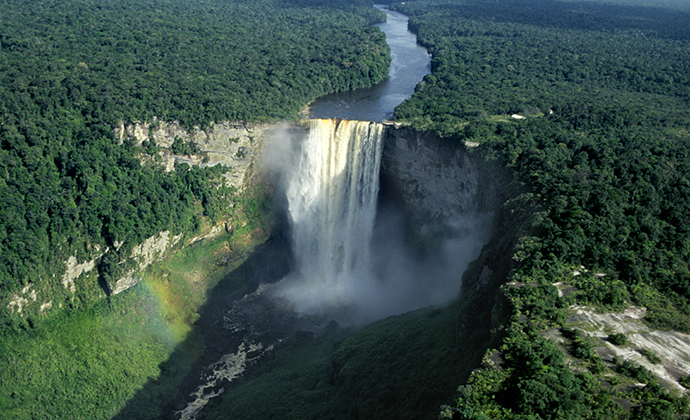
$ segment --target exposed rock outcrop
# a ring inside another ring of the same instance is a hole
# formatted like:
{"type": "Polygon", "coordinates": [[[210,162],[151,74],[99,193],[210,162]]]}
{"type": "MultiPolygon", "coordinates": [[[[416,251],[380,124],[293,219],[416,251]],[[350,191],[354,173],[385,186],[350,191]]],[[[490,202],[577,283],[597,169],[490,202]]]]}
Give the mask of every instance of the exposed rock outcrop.
{"type": "Polygon", "coordinates": [[[37,301],[37,295],[35,290],[33,290],[33,283],[29,283],[22,289],[21,293],[15,294],[10,301],[8,308],[12,311],[16,311],[21,314],[24,307],[29,304],[37,301]]]}
{"type": "MultiPolygon", "coordinates": [[[[221,165],[233,168],[225,175],[227,184],[240,190],[249,183],[254,174],[253,167],[260,154],[264,139],[275,126],[274,124],[254,124],[242,122],[227,122],[213,123],[206,131],[196,127],[191,130],[184,129],[178,122],[167,122],[154,120],[153,124],[140,122],[130,123],[120,122],[115,133],[120,143],[128,139],[141,146],[146,141],[154,140],[156,145],[162,149],[158,153],[168,171],[173,170],[175,163],[184,163],[203,167],[221,165]],[[176,138],[196,144],[205,155],[177,155],[172,152],[171,148],[176,138]]],[[[117,294],[137,284],[140,279],[139,273],[154,262],[161,259],[165,252],[177,243],[181,236],[170,238],[170,232],[166,231],[148,239],[142,244],[134,248],[131,257],[137,260],[137,268],[129,272],[110,287],[112,294],[117,294]]],[[[233,228],[225,222],[211,227],[209,231],[190,239],[188,245],[203,239],[215,237],[225,231],[229,231],[233,228]]]]}
{"type": "Polygon", "coordinates": [[[154,120],[154,123],[128,122],[121,121],[114,134],[121,144],[128,138],[137,145],[141,145],[145,141],[155,140],[156,145],[161,149],[158,154],[167,171],[173,170],[175,163],[186,163],[190,165],[207,166],[223,165],[234,169],[225,175],[229,185],[241,189],[252,175],[251,168],[263,144],[262,137],[275,125],[271,124],[255,124],[240,122],[222,122],[211,124],[209,128],[205,130],[196,127],[191,130],[184,129],[178,122],[166,122],[154,120]],[[177,137],[185,141],[195,143],[205,155],[175,155],[170,149],[177,137]]]}
{"type": "Polygon", "coordinates": [[[429,219],[452,218],[462,214],[492,210],[496,208],[498,201],[498,194],[494,187],[495,183],[491,176],[478,164],[482,159],[475,158],[466,147],[427,133],[421,133],[408,128],[399,128],[389,125],[383,152],[381,173],[385,183],[396,191],[403,197],[406,209],[415,215],[429,219]]]}
{"type": "Polygon", "coordinates": [[[588,335],[597,338],[595,342],[595,351],[605,362],[614,365],[614,357],[632,362],[636,365],[643,366],[652,373],[669,389],[677,393],[685,393],[685,388],[678,383],[679,379],[686,376],[690,373],[690,355],[687,350],[690,346],[690,335],[674,331],[651,330],[642,320],[647,314],[646,308],[630,306],[622,312],[600,312],[591,307],[572,305],[569,310],[571,314],[567,321],[572,326],[580,329],[588,335]],[[628,344],[623,346],[614,345],[607,337],[613,333],[623,333],[627,336],[628,344]],[[647,349],[659,357],[661,362],[654,363],[642,354],[641,349],[647,349]]]}
{"type": "Polygon", "coordinates": [[[134,259],[137,263],[136,269],[132,270],[121,278],[117,280],[115,284],[109,286],[111,290],[111,294],[115,295],[137,284],[140,279],[138,274],[154,262],[160,260],[164,256],[166,251],[174,246],[182,237],[182,235],[171,236],[169,231],[163,231],[158,234],[148,238],[145,242],[133,248],[130,258],[134,259]]]}
{"type": "Polygon", "coordinates": [[[97,260],[103,254],[101,254],[94,259],[81,263],[80,264],[75,256],[70,256],[66,262],[67,269],[62,278],[62,283],[65,289],[69,288],[72,293],[76,292],[75,280],[81,275],[90,271],[95,268],[97,260]]]}

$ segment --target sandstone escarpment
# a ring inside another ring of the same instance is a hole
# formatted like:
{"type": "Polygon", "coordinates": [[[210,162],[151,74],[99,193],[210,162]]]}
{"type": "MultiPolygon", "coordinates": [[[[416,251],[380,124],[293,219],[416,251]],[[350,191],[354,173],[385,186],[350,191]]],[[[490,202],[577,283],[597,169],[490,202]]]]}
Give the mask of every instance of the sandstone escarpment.
{"type": "Polygon", "coordinates": [[[381,174],[386,185],[402,197],[407,210],[417,218],[423,218],[428,220],[453,218],[464,214],[490,211],[496,208],[499,199],[494,176],[481,165],[482,159],[462,144],[443,139],[428,133],[423,133],[407,128],[397,128],[391,125],[388,128],[383,152],[381,174]]]}
{"type": "Polygon", "coordinates": [[[159,149],[160,163],[169,171],[174,170],[174,163],[185,163],[202,167],[222,165],[233,169],[225,175],[228,185],[233,186],[239,190],[247,183],[252,174],[251,168],[261,150],[263,139],[269,130],[273,128],[274,124],[256,124],[241,122],[226,122],[212,123],[205,131],[196,126],[190,130],[184,128],[177,122],[167,122],[154,120],[154,123],[130,122],[121,121],[115,132],[116,137],[121,143],[129,139],[139,146],[146,141],[154,140],[159,149]],[[176,138],[189,142],[195,143],[204,154],[195,155],[177,155],[172,152],[171,148],[176,138]]]}

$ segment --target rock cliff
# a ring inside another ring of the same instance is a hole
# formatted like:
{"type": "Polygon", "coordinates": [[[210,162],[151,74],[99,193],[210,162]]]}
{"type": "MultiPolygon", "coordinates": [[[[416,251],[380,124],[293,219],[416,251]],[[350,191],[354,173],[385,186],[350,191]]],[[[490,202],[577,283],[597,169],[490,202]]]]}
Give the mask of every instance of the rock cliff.
{"type": "Polygon", "coordinates": [[[232,171],[226,174],[228,184],[241,189],[252,175],[251,168],[261,150],[263,139],[267,132],[274,128],[276,124],[254,124],[242,122],[222,122],[211,124],[208,129],[203,130],[198,127],[188,130],[184,128],[177,122],[167,122],[154,120],[154,123],[130,122],[121,121],[115,131],[116,138],[122,143],[128,138],[139,146],[145,141],[154,140],[157,146],[161,149],[158,153],[167,171],[173,170],[175,162],[203,166],[201,167],[220,165],[231,167],[232,171]],[[177,155],[172,152],[171,148],[176,138],[196,144],[205,155],[177,155]]]}
{"type": "Polygon", "coordinates": [[[485,212],[494,210],[499,205],[499,194],[496,188],[497,183],[494,176],[483,167],[482,159],[475,151],[461,143],[457,143],[426,133],[421,133],[411,129],[389,125],[387,131],[382,159],[381,176],[384,184],[401,197],[405,208],[416,219],[432,220],[453,218],[464,214],[485,212]]]}
{"type": "MultiPolygon", "coordinates": [[[[242,122],[221,122],[212,124],[205,130],[196,127],[188,131],[176,122],[166,122],[155,120],[151,123],[121,121],[115,129],[114,134],[118,142],[131,141],[138,145],[153,140],[159,149],[157,163],[165,166],[168,171],[174,170],[176,162],[202,166],[224,165],[233,169],[225,174],[228,184],[241,192],[245,186],[252,182],[252,178],[255,174],[254,166],[261,152],[265,137],[278,126],[274,124],[254,124],[242,122]],[[203,154],[195,155],[177,155],[172,152],[171,147],[176,138],[195,143],[203,154]]],[[[134,269],[127,271],[124,276],[108,286],[111,294],[117,294],[137,284],[140,278],[139,273],[152,263],[163,258],[172,247],[182,240],[184,244],[190,244],[203,239],[217,236],[223,232],[232,228],[227,220],[215,226],[208,226],[199,234],[191,238],[174,237],[167,231],[159,232],[134,248],[128,259],[134,261],[134,269]]],[[[79,261],[74,255],[65,260],[65,271],[60,278],[62,285],[73,295],[78,293],[76,281],[80,276],[89,274],[97,267],[99,258],[111,250],[107,248],[88,261],[79,261]]],[[[7,304],[7,308],[13,313],[21,314],[24,308],[35,304],[42,314],[53,307],[52,301],[46,301],[42,296],[43,288],[37,289],[30,282],[21,292],[14,295],[7,304]]],[[[142,154],[142,163],[147,163],[146,157],[142,154]]]]}
{"type": "MultiPolygon", "coordinates": [[[[269,124],[253,124],[241,122],[227,122],[213,123],[206,131],[197,127],[188,131],[176,122],[155,121],[151,123],[130,123],[120,122],[115,134],[120,143],[129,139],[139,146],[145,141],[153,139],[160,149],[159,154],[167,171],[174,170],[174,163],[186,163],[190,165],[207,166],[223,165],[233,169],[225,175],[229,185],[241,190],[249,183],[254,174],[253,167],[264,143],[264,138],[275,125],[269,124]],[[176,138],[195,143],[206,156],[198,155],[177,155],[172,152],[171,148],[176,138]]],[[[153,236],[133,249],[131,258],[136,261],[136,268],[109,286],[112,294],[117,294],[137,284],[140,278],[139,273],[153,262],[161,259],[170,248],[177,244],[181,237],[171,237],[170,232],[166,231],[153,236]]],[[[200,234],[184,242],[190,244],[206,238],[210,238],[232,229],[226,220],[217,225],[210,227],[200,234]]]]}

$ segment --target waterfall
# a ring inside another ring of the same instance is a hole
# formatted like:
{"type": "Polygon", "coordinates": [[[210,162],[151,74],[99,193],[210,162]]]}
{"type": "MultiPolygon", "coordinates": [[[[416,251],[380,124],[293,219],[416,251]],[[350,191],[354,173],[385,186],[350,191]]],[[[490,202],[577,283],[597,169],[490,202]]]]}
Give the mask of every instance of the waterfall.
{"type": "MultiPolygon", "coordinates": [[[[284,173],[287,212],[292,226],[292,247],[295,263],[290,273],[278,283],[266,288],[272,296],[299,314],[324,316],[342,323],[361,325],[384,317],[431,305],[443,305],[455,299],[460,292],[462,274],[470,262],[477,258],[490,230],[492,214],[467,210],[461,206],[446,206],[451,214],[441,219],[422,222],[434,251],[421,257],[405,238],[406,219],[402,209],[389,205],[378,208],[379,176],[385,126],[377,123],[327,119],[310,121],[309,135],[298,140],[298,148],[291,141],[281,141],[283,148],[274,148],[281,161],[275,163],[284,173]]],[[[428,149],[419,156],[412,150],[405,163],[421,158],[428,170],[415,173],[418,178],[425,177],[426,187],[417,185],[409,194],[419,194],[423,197],[445,197],[442,189],[430,191],[429,185],[435,183],[450,191],[466,178],[466,165],[455,166],[434,168],[434,163],[445,159],[438,150],[428,149]]],[[[476,196],[476,190],[470,189],[461,194],[459,204],[476,196]]]]}
{"type": "Polygon", "coordinates": [[[309,135],[302,144],[295,167],[290,176],[287,189],[288,214],[292,225],[293,250],[297,267],[276,293],[294,303],[298,311],[313,312],[352,305],[361,288],[372,282],[369,247],[374,223],[379,185],[379,174],[384,126],[378,123],[324,119],[310,121],[309,135]]]}

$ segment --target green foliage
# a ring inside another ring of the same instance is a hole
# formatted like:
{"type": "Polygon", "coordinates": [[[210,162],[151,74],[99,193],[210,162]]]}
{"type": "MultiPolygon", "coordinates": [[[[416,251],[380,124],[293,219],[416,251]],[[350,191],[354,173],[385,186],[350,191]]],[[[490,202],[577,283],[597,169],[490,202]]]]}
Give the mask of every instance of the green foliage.
{"type": "MultiPolygon", "coordinates": [[[[650,324],[690,332],[690,159],[688,15],[685,11],[533,0],[527,13],[522,1],[493,2],[417,0],[394,6],[412,16],[410,25],[433,55],[432,72],[417,88],[414,97],[396,109],[396,118],[459,140],[479,141],[485,157],[503,162],[514,172],[515,187],[502,211],[515,216],[504,224],[509,234],[491,243],[510,261],[510,278],[522,287],[502,289],[514,312],[510,324],[500,326],[506,335],[500,351],[504,364],[488,363],[472,375],[455,405],[444,412],[466,418],[669,418],[687,412],[687,402],[666,395],[647,370],[625,361],[617,372],[648,384],[632,392],[636,406],[626,414],[592,376],[602,369],[589,340],[572,332],[572,354],[590,361],[590,372],[574,372],[565,364],[563,352],[539,333],[563,322],[562,306],[576,301],[619,310],[628,298],[648,308],[650,324]],[[551,283],[562,280],[570,266],[591,269],[573,282],[580,290],[569,300],[560,298],[551,283]],[[525,116],[523,121],[508,118],[513,112],[525,116]]],[[[271,119],[291,117],[308,101],[324,93],[373,84],[387,75],[388,51],[379,30],[364,27],[380,17],[362,2],[283,1],[237,2],[162,0],[129,3],[100,1],[36,2],[4,1],[0,26],[0,209],[0,299],[4,302],[33,280],[57,304],[83,309],[101,296],[95,279],[83,277],[74,298],[57,282],[39,281],[63,270],[66,256],[77,255],[81,262],[120,242],[123,255],[144,237],[171,227],[175,233],[197,231],[203,216],[215,221],[228,215],[233,191],[222,187],[218,170],[180,166],[172,173],[139,164],[133,144],[117,144],[112,133],[117,120],[176,119],[188,127],[223,119],[271,119]]],[[[342,342],[330,359],[319,353],[312,368],[295,359],[275,363],[278,381],[226,399],[211,416],[225,416],[228,409],[245,410],[254,416],[311,417],[421,418],[441,402],[466,373],[473,354],[459,356],[458,346],[473,342],[473,351],[491,341],[486,325],[503,321],[498,298],[488,301],[469,287],[457,330],[455,316],[417,320],[403,316],[378,325],[342,342]],[[297,375],[305,375],[288,400],[266,406],[265,398],[297,375]],[[295,398],[315,404],[305,412],[293,405],[295,398]],[[335,368],[339,375],[339,387],[330,382],[335,368]]],[[[155,306],[121,306],[119,296],[84,313],[74,312],[41,327],[37,310],[20,320],[3,312],[2,371],[2,415],[9,418],[44,417],[107,418],[117,411],[169,353],[170,340],[155,332],[162,315],[155,306]]],[[[246,224],[236,241],[264,231],[268,201],[260,194],[244,201],[246,224]]],[[[163,317],[174,325],[191,321],[196,301],[174,300],[183,314],[163,309],[163,317]]],[[[101,261],[105,284],[119,271],[114,254],[101,261]]],[[[173,392],[165,380],[146,389],[150,399],[173,392]]],[[[155,418],[158,408],[142,399],[133,411],[155,418]]],[[[133,302],[153,302],[139,288],[133,302]]],[[[153,155],[158,148],[149,140],[143,151],[153,155]]],[[[173,289],[182,297],[191,290],[181,286],[173,289]]],[[[180,377],[182,370],[162,377],[180,377]]]]}
{"type": "Polygon", "coordinates": [[[225,119],[281,118],[294,116],[305,103],[324,93],[371,85],[387,76],[388,50],[381,31],[366,25],[382,20],[382,14],[361,3],[312,1],[306,2],[265,0],[258,3],[170,0],[129,3],[101,1],[85,2],[76,0],[35,4],[21,0],[11,0],[4,5],[2,51],[8,65],[5,69],[14,80],[6,94],[50,94],[54,99],[37,104],[39,108],[60,110],[68,102],[91,117],[111,123],[110,116],[133,120],[149,120],[153,117],[179,121],[189,127],[225,119]]]}
{"type": "MultiPolygon", "coordinates": [[[[581,276],[576,283],[583,291],[572,298],[580,303],[601,305],[620,311],[629,296],[650,309],[649,321],[658,326],[688,331],[690,294],[687,289],[690,234],[688,215],[683,209],[690,207],[690,139],[688,135],[690,79],[670,84],[667,78],[688,73],[689,58],[678,62],[678,56],[688,55],[688,31],[675,31],[670,24],[688,13],[655,9],[651,19],[633,24],[620,19],[622,8],[591,4],[603,14],[570,20],[562,18],[573,13],[567,3],[533,2],[529,15],[521,12],[524,4],[510,1],[498,4],[482,2],[418,1],[394,6],[412,15],[411,24],[433,54],[432,73],[419,85],[414,96],[396,109],[396,119],[411,120],[414,126],[482,143],[487,154],[507,163],[530,193],[520,196],[536,211],[534,223],[521,235],[534,238],[516,254],[518,280],[539,277],[562,264],[598,270],[607,277],[581,276]],[[670,305],[657,304],[640,293],[628,293],[631,287],[650,287],[659,291],[670,305]],[[511,112],[529,117],[523,120],[509,119],[511,112]]],[[[626,16],[647,13],[648,9],[626,8],[626,16]]]]}
{"type": "Polygon", "coordinates": [[[457,407],[460,413],[473,413],[473,417],[466,414],[464,418],[483,418],[477,413],[482,413],[489,418],[585,418],[591,416],[595,417],[620,418],[623,410],[605,393],[600,390],[595,378],[589,373],[574,373],[565,365],[562,352],[558,350],[552,342],[537,335],[515,331],[505,343],[501,350],[506,361],[497,372],[497,366],[487,365],[483,368],[474,372],[466,386],[461,388],[457,407]]]}
{"type": "MultiPolygon", "coordinates": [[[[72,307],[91,306],[94,295],[90,284],[78,300],[55,279],[62,276],[68,256],[76,256],[80,263],[96,257],[107,248],[123,257],[142,240],[166,229],[176,234],[197,232],[205,220],[215,222],[229,215],[234,193],[223,185],[219,168],[180,168],[168,174],[156,165],[140,165],[139,152],[155,155],[159,149],[151,138],[138,150],[129,140],[119,145],[113,133],[119,121],[177,120],[185,127],[206,127],[212,120],[268,120],[295,116],[305,103],[325,93],[372,85],[386,77],[390,60],[383,33],[369,24],[381,20],[383,14],[364,2],[284,1],[265,0],[258,3],[178,0],[112,1],[52,0],[38,4],[24,0],[4,1],[0,23],[0,160],[0,297],[3,326],[12,329],[23,322],[6,313],[8,301],[31,283],[42,299],[72,307]]],[[[176,139],[172,151],[179,154],[198,154],[197,145],[176,139]]],[[[118,273],[113,261],[102,261],[104,284],[118,273]]],[[[43,317],[36,304],[22,312],[34,320],[43,317]]]]}
{"type": "MultiPolygon", "coordinates": [[[[622,282],[582,275],[578,282],[583,291],[577,298],[578,302],[604,305],[614,310],[624,307],[628,286],[642,282],[652,285],[672,297],[675,316],[665,315],[667,305],[651,305],[654,324],[687,330],[687,294],[683,285],[687,283],[688,239],[686,202],[690,165],[687,136],[674,134],[685,132],[689,120],[687,111],[688,83],[670,88],[651,75],[644,80],[651,85],[622,84],[614,78],[598,79],[603,75],[631,65],[619,59],[615,64],[609,60],[588,61],[584,64],[596,69],[596,76],[559,79],[560,69],[551,59],[563,60],[567,54],[548,53],[549,48],[566,44],[575,55],[596,57],[613,49],[644,48],[625,31],[615,31],[608,39],[617,46],[603,49],[597,29],[573,34],[561,19],[548,30],[542,24],[556,18],[554,7],[536,3],[529,16],[514,13],[512,18],[505,12],[519,6],[510,2],[496,7],[471,3],[448,7],[448,3],[426,8],[429,2],[407,2],[401,9],[413,14],[420,36],[430,45],[436,65],[412,98],[396,110],[397,118],[408,119],[407,110],[416,106],[425,117],[439,118],[430,128],[445,132],[454,130],[469,140],[478,140],[513,168],[523,183],[535,191],[528,199],[542,214],[530,233],[540,238],[520,254],[521,272],[531,278],[544,269],[545,260],[556,260],[577,266],[598,267],[604,272],[615,273],[622,282]],[[547,117],[535,117],[519,122],[487,119],[486,113],[460,112],[476,99],[489,114],[520,112],[538,104],[509,105],[513,97],[527,98],[548,93],[552,97],[539,99],[548,104],[547,117]],[[515,81],[515,64],[520,62],[522,83],[515,83],[517,88],[500,87],[507,81],[515,81]],[[618,124],[613,118],[624,109],[627,102],[634,107],[618,124]],[[459,123],[449,123],[446,113],[454,113],[459,123]],[[490,23],[479,15],[503,18],[490,23]],[[529,31],[530,36],[510,36],[518,31],[529,31]],[[544,88],[544,80],[554,80],[554,86],[544,88]],[[653,104],[645,92],[655,92],[653,104]],[[601,108],[583,107],[584,103],[595,104],[601,108]],[[486,79],[480,83],[470,73],[486,79]],[[433,97],[433,107],[424,103],[433,97]],[[511,44],[524,41],[529,42],[521,46],[511,44]],[[441,20],[439,13],[450,15],[441,20]]],[[[659,63],[659,57],[647,58],[648,50],[623,55],[628,59],[659,63]]],[[[663,50],[670,66],[677,65],[673,46],[663,50]]],[[[654,36],[650,42],[685,44],[654,36]]],[[[674,18],[662,11],[654,19],[674,18]]],[[[643,68],[656,72],[660,66],[648,64],[643,68]]]]}
{"type": "Polygon", "coordinates": [[[627,344],[628,340],[627,336],[623,333],[616,333],[608,335],[608,341],[617,346],[622,346],[626,344],[627,344]]]}
{"type": "Polygon", "coordinates": [[[138,285],[120,294],[101,300],[88,310],[66,311],[41,323],[29,332],[6,333],[0,341],[0,350],[4,356],[0,361],[0,419],[47,418],[110,419],[117,415],[123,418],[156,419],[161,417],[178,394],[180,385],[204,350],[203,339],[194,324],[210,290],[224,303],[247,292],[248,283],[247,277],[233,275],[256,244],[243,237],[223,235],[213,241],[205,240],[183,249],[168,260],[149,267],[138,285]],[[222,291],[216,286],[222,282],[222,291]]]}
{"type": "MultiPolygon", "coordinates": [[[[654,116],[667,122],[673,107],[688,99],[688,78],[679,75],[687,74],[687,49],[683,46],[690,34],[686,29],[675,31],[677,22],[690,16],[687,11],[682,12],[638,7],[613,6],[592,2],[586,6],[589,14],[572,7],[569,2],[532,1],[528,10],[521,1],[509,1],[498,4],[476,1],[408,1],[393,7],[411,16],[410,27],[417,32],[421,43],[432,52],[432,73],[417,88],[415,97],[398,107],[395,118],[414,121],[416,125],[442,131],[461,131],[465,121],[483,121],[487,115],[517,113],[525,116],[548,115],[552,109],[580,128],[607,125],[624,126],[654,116]],[[679,63],[677,53],[686,58],[679,63]],[[661,57],[655,54],[659,51],[665,51],[661,57]],[[679,102],[670,97],[684,98],[679,102]],[[641,18],[633,22],[633,15],[641,18]]],[[[675,114],[684,119],[682,112],[675,114]]]]}
{"type": "Polygon", "coordinates": [[[617,365],[618,372],[624,375],[637,380],[644,383],[647,383],[653,380],[654,377],[652,373],[647,369],[644,366],[638,365],[628,360],[624,360],[621,362],[618,358],[614,358],[614,361],[617,365]]]}
{"type": "Polygon", "coordinates": [[[648,313],[644,320],[651,324],[663,329],[671,329],[684,332],[690,332],[690,322],[688,315],[690,309],[686,298],[675,293],[671,290],[666,289],[662,294],[658,288],[648,284],[641,283],[632,287],[631,293],[634,300],[648,309],[648,313]]]}
{"type": "Polygon", "coordinates": [[[643,348],[638,351],[643,355],[653,364],[658,364],[662,361],[660,357],[650,350],[645,348],[643,348]]]}
{"type": "Polygon", "coordinates": [[[607,278],[603,276],[598,277],[591,273],[583,273],[574,280],[572,284],[580,290],[568,299],[581,304],[591,304],[601,306],[609,310],[616,311],[622,311],[626,306],[626,298],[628,298],[627,290],[624,283],[619,280],[607,278]]]}
{"type": "MultiPolygon", "coordinates": [[[[127,292],[104,300],[109,286],[128,268],[120,263],[141,240],[164,230],[191,235],[203,225],[228,218],[236,207],[234,189],[224,186],[221,167],[203,168],[180,165],[170,174],[154,164],[141,165],[141,152],[155,157],[159,149],[152,137],[138,149],[127,139],[120,145],[113,134],[119,121],[178,120],[184,127],[202,127],[219,120],[272,120],[294,116],[309,101],[325,93],[372,85],[387,76],[390,58],[383,34],[370,24],[382,20],[382,14],[363,1],[267,0],[258,2],[202,0],[86,1],[79,0],[36,2],[13,0],[3,2],[0,14],[0,308],[1,363],[0,418],[111,418],[146,383],[145,404],[132,408],[138,417],[158,417],[161,405],[171,401],[186,370],[200,351],[198,338],[185,343],[171,356],[172,347],[189,329],[206,290],[172,276],[144,282],[127,292]],[[97,263],[101,275],[83,275],[75,280],[75,294],[60,282],[69,255],[81,262],[95,258],[109,250],[97,263]],[[10,313],[7,303],[24,289],[37,292],[40,301],[23,309],[21,315],[10,313]],[[42,302],[53,305],[48,318],[39,308],[42,302]],[[167,306],[159,307],[155,295],[166,296],[167,306]]],[[[232,241],[233,254],[221,257],[235,264],[243,261],[255,240],[264,240],[267,232],[266,200],[256,200],[234,215],[248,229],[232,241]]],[[[176,140],[174,153],[197,154],[196,145],[176,140]]]]}
{"type": "Polygon", "coordinates": [[[591,339],[579,329],[572,329],[564,326],[561,330],[563,336],[570,339],[572,344],[571,354],[577,358],[588,360],[594,360],[598,358],[594,350],[591,339]]]}
{"type": "MultiPolygon", "coordinates": [[[[31,334],[6,334],[0,345],[3,356],[0,369],[2,395],[9,396],[2,401],[1,419],[40,418],[108,419],[115,415],[145,382],[160,375],[159,364],[166,360],[175,345],[165,334],[165,326],[160,317],[154,296],[139,286],[129,293],[117,296],[108,303],[104,301],[88,311],[63,315],[48,322],[31,334]]],[[[162,387],[168,393],[175,392],[174,384],[166,384],[162,387]]]]}
{"type": "Polygon", "coordinates": [[[152,137],[151,136],[149,140],[145,140],[142,144],[142,146],[144,150],[147,154],[154,155],[158,153],[159,149],[154,138],[152,137]]]}
{"type": "Polygon", "coordinates": [[[174,154],[179,155],[187,155],[200,154],[201,150],[198,145],[194,142],[184,140],[176,136],[172,145],[171,146],[171,150],[174,154]]]}
{"type": "Polygon", "coordinates": [[[561,310],[564,306],[563,300],[559,298],[557,289],[550,285],[546,286],[524,287],[504,287],[503,290],[505,294],[522,313],[530,318],[533,322],[532,326],[537,329],[543,329],[550,323],[562,323],[564,320],[564,316],[561,310]]]}

